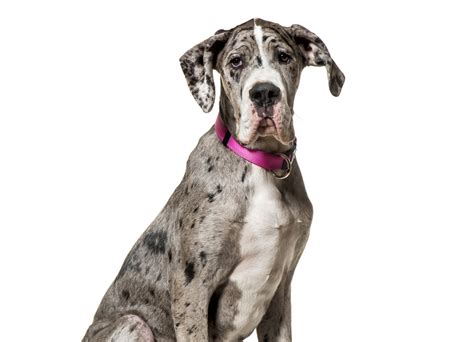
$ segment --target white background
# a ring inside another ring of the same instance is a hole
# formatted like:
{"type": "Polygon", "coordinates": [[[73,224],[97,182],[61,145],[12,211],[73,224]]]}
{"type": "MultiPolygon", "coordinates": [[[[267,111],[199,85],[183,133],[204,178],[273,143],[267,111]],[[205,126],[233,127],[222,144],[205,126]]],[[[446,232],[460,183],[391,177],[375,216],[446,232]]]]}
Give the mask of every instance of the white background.
{"type": "Polygon", "coordinates": [[[17,1],[0,2],[0,320],[2,341],[80,341],[102,297],[135,240],[158,213],[182,177],[187,157],[201,135],[213,124],[218,109],[203,115],[188,90],[177,59],[183,52],[221,28],[230,28],[256,16],[286,25],[297,23],[310,28],[324,40],[335,60],[346,75],[346,83],[339,99],[330,95],[324,68],[304,69],[295,107],[295,122],[299,145],[298,158],[315,211],[311,235],[292,284],[294,341],[384,341],[474,341],[474,137],[472,12],[467,1],[339,1],[283,2],[237,1],[215,4],[204,1],[183,2],[135,1],[17,1]]]}

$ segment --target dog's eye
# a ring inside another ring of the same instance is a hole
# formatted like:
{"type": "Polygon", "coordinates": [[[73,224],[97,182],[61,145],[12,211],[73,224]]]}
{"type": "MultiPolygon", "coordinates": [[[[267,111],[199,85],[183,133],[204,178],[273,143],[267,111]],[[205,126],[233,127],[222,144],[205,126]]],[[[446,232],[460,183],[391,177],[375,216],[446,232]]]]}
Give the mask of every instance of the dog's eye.
{"type": "Polygon", "coordinates": [[[278,60],[279,58],[280,63],[285,64],[289,63],[291,60],[292,59],[291,56],[284,52],[280,52],[278,55],[278,60]]]}
{"type": "Polygon", "coordinates": [[[238,68],[242,67],[243,63],[243,62],[241,58],[237,56],[237,57],[232,58],[230,61],[230,63],[232,67],[237,69],[238,68]]]}

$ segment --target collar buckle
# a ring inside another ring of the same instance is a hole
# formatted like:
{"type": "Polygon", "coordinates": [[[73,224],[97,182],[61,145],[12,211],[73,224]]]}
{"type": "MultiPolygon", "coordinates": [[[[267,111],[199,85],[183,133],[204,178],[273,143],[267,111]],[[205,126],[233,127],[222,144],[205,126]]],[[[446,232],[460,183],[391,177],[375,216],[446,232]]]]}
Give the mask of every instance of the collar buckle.
{"type": "Polygon", "coordinates": [[[279,174],[272,170],[271,171],[274,177],[281,180],[288,178],[290,176],[292,169],[292,165],[295,158],[295,152],[296,151],[292,150],[290,156],[286,155],[288,154],[282,153],[277,154],[284,160],[285,164],[285,166],[280,169],[284,171],[284,173],[283,174],[279,174]]]}

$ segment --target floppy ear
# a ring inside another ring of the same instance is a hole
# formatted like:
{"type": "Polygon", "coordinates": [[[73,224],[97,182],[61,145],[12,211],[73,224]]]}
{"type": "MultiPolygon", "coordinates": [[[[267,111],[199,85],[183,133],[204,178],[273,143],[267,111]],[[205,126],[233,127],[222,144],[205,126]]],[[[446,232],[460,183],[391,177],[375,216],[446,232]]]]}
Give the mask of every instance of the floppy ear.
{"type": "Polygon", "coordinates": [[[345,80],[345,76],[332,59],[326,46],[318,36],[302,26],[294,24],[289,28],[291,35],[300,49],[307,66],[325,66],[327,70],[330,92],[335,96],[339,96],[340,93],[345,80]]]}
{"type": "Polygon", "coordinates": [[[230,35],[230,31],[218,30],[216,34],[187,51],[180,59],[180,63],[190,90],[195,99],[202,109],[206,113],[212,109],[215,99],[215,87],[213,77],[213,71],[218,53],[222,50],[230,35]]]}

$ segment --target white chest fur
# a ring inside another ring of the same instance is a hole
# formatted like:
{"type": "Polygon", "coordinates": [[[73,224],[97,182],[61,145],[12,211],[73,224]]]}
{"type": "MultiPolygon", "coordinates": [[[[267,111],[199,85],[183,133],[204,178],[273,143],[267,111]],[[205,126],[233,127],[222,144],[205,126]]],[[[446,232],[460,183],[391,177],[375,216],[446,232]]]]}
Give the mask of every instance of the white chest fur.
{"type": "Polygon", "coordinates": [[[241,233],[240,246],[242,260],[231,275],[230,280],[234,282],[242,294],[238,304],[238,313],[234,320],[233,324],[236,329],[229,338],[230,341],[235,337],[249,334],[256,326],[264,314],[281,280],[283,274],[293,259],[297,232],[290,232],[294,225],[295,219],[283,200],[280,192],[276,186],[274,177],[269,173],[253,165],[248,178],[249,185],[253,190],[249,203],[248,211],[244,219],[245,223],[241,233]]]}

